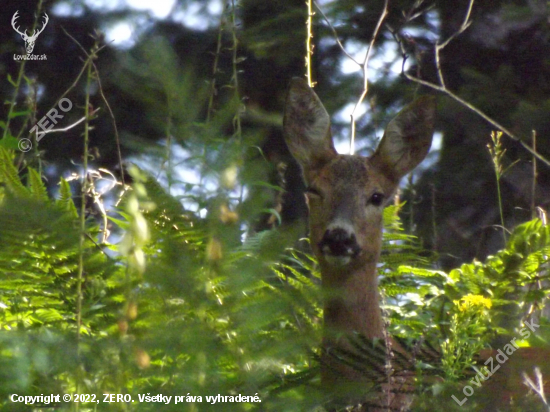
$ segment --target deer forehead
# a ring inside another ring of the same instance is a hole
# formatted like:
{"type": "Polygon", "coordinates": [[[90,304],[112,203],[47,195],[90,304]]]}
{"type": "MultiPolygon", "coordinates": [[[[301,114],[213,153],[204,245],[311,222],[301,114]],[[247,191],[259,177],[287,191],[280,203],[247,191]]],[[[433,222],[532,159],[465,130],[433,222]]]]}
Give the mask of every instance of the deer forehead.
{"type": "Polygon", "coordinates": [[[322,166],[320,170],[317,170],[310,176],[314,179],[308,179],[309,183],[313,185],[318,185],[322,188],[326,188],[335,196],[347,193],[351,193],[356,197],[362,194],[369,194],[370,191],[381,191],[385,193],[390,190],[391,185],[388,179],[369,163],[369,159],[358,155],[339,155],[322,166]]]}

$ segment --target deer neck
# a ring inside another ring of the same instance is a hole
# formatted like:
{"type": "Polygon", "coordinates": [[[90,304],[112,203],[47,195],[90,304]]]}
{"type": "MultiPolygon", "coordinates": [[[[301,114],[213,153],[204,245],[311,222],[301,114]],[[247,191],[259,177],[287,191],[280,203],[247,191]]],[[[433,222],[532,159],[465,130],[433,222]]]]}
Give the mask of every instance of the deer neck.
{"type": "Polygon", "coordinates": [[[321,263],[321,268],[324,299],[324,317],[325,337],[330,340],[354,333],[359,333],[370,339],[375,338],[384,338],[384,329],[379,300],[376,268],[378,252],[372,258],[354,265],[350,264],[343,267],[336,267],[321,263]]]}

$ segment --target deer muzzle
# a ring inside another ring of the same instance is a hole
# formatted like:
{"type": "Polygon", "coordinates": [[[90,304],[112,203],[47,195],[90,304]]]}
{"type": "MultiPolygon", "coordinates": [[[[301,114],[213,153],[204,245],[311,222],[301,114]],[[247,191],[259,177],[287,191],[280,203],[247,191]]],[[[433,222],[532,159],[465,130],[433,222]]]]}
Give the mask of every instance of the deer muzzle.
{"type": "Polygon", "coordinates": [[[339,266],[348,264],[354,258],[359,255],[361,250],[357,242],[355,234],[345,229],[339,227],[326,230],[321,241],[318,243],[319,249],[327,261],[328,263],[339,266]]]}

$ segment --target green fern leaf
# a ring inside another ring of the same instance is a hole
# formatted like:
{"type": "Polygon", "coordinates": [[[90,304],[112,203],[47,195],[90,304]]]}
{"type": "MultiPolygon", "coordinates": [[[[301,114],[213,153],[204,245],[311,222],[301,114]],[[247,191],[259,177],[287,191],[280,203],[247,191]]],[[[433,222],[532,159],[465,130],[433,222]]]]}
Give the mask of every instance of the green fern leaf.
{"type": "Polygon", "coordinates": [[[21,182],[17,170],[13,164],[12,155],[11,151],[9,151],[2,147],[0,147],[0,182],[4,182],[9,192],[16,195],[28,197],[28,191],[21,182]]]}
{"type": "Polygon", "coordinates": [[[61,178],[59,183],[60,187],[60,196],[58,200],[57,198],[56,204],[64,211],[68,212],[74,218],[79,217],[77,212],[76,207],[72,199],[72,194],[70,186],[68,182],[63,178],[61,178]]]}
{"type": "Polygon", "coordinates": [[[28,168],[29,186],[29,190],[34,199],[46,202],[48,199],[48,195],[47,190],[42,180],[40,174],[36,170],[31,167],[28,168]]]}

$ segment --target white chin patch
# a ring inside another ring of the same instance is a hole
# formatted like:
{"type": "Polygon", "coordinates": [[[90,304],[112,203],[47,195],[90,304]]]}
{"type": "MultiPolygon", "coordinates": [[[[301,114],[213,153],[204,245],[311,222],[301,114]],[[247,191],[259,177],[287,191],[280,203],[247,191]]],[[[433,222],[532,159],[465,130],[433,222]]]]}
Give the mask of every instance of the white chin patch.
{"type": "Polygon", "coordinates": [[[342,256],[325,254],[324,257],[327,262],[331,265],[336,266],[344,266],[351,262],[351,256],[342,256]]]}

